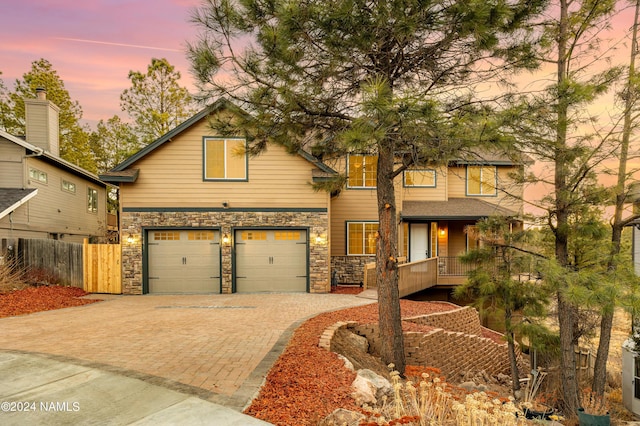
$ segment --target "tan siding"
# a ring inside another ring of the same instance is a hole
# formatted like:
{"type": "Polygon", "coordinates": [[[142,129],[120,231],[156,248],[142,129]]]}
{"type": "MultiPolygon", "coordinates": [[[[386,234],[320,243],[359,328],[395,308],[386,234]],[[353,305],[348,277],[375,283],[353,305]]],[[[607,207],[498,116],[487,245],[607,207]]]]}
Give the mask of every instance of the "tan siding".
{"type": "MultiPolygon", "coordinates": [[[[498,192],[497,196],[481,197],[474,197],[489,203],[496,204],[512,210],[519,211],[522,209],[522,186],[515,184],[510,174],[516,171],[517,167],[508,167],[500,166],[498,169],[498,192]],[[515,195],[515,198],[510,195],[515,195]]],[[[460,167],[450,167],[448,180],[449,188],[448,194],[449,198],[467,198],[465,181],[466,175],[466,167],[460,167]]]]}
{"type": "Polygon", "coordinates": [[[36,99],[25,99],[26,125],[26,130],[27,142],[34,145],[41,147],[57,156],[59,155],[59,118],[58,114],[59,108],[49,101],[36,99]]]}
{"type": "Polygon", "coordinates": [[[401,180],[401,184],[399,189],[403,191],[403,201],[446,201],[447,197],[447,182],[446,169],[438,169],[436,172],[436,188],[404,187],[402,183],[403,176],[398,176],[401,180]]]}
{"type": "Polygon", "coordinates": [[[25,174],[23,164],[23,157],[25,154],[25,149],[17,144],[4,140],[0,140],[0,188],[23,188],[25,174]]]}
{"type": "Polygon", "coordinates": [[[135,184],[126,184],[121,187],[121,199],[125,207],[222,207],[222,202],[228,202],[230,208],[327,208],[327,195],[322,192],[315,192],[310,185],[312,178],[313,165],[298,155],[290,155],[282,147],[271,145],[264,153],[249,159],[248,172],[248,181],[203,181],[203,136],[212,134],[204,120],[146,156],[132,167],[141,169],[139,176],[135,184]]]}
{"type": "Polygon", "coordinates": [[[334,256],[342,256],[346,255],[346,221],[378,221],[377,204],[377,194],[375,189],[371,190],[356,190],[344,189],[337,198],[332,199],[331,222],[331,254],[334,256]]]}

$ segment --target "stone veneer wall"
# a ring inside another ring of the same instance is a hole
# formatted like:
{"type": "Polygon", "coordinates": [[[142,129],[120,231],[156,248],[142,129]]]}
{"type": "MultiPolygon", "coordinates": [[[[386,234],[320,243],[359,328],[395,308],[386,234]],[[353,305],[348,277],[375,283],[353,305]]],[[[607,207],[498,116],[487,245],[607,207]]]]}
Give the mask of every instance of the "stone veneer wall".
{"type": "MultiPolygon", "coordinates": [[[[280,228],[309,228],[309,292],[314,293],[325,293],[330,291],[329,266],[327,237],[328,233],[328,214],[323,212],[251,212],[224,210],[219,211],[168,212],[162,211],[131,212],[127,211],[121,213],[122,266],[123,274],[122,281],[124,294],[142,294],[143,287],[142,260],[143,237],[142,232],[144,228],[174,227],[185,228],[218,228],[222,235],[226,234],[231,236],[236,228],[249,227],[280,228]],[[132,243],[127,242],[128,235],[134,238],[132,243]],[[322,237],[319,242],[315,240],[318,235],[322,237]]],[[[232,246],[222,244],[221,257],[222,293],[232,293],[232,246]]]]}
{"type": "Polygon", "coordinates": [[[363,284],[364,280],[364,269],[366,264],[375,262],[375,256],[331,256],[331,266],[333,273],[335,273],[338,284],[363,284]]]}

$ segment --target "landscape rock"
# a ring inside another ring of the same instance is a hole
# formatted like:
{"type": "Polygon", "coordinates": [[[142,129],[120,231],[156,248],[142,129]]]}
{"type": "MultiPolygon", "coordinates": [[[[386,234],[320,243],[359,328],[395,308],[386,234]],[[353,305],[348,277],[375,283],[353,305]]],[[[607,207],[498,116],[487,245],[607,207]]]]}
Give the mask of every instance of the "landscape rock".
{"type": "Polygon", "coordinates": [[[342,360],[345,366],[348,370],[356,372],[355,371],[355,369],[352,363],[349,359],[344,356],[340,354],[337,354],[339,359],[342,360]]]}
{"type": "Polygon", "coordinates": [[[356,412],[344,409],[345,408],[339,408],[334,411],[321,421],[320,420],[319,426],[358,426],[365,417],[363,414],[356,412]]]}
{"type": "Polygon", "coordinates": [[[351,395],[360,405],[367,403],[368,404],[376,404],[379,399],[386,395],[390,395],[393,391],[391,383],[385,378],[368,369],[358,370],[356,378],[352,384],[353,391],[351,395]]]}

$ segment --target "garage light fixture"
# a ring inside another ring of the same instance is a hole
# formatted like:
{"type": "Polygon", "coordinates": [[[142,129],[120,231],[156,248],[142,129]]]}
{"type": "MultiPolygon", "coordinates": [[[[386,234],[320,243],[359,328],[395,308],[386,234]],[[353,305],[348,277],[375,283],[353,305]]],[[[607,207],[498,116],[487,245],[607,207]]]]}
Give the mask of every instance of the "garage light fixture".
{"type": "Polygon", "coordinates": [[[228,234],[224,234],[222,237],[222,243],[226,245],[228,245],[230,242],[230,238],[228,234]]]}
{"type": "Polygon", "coordinates": [[[326,238],[321,234],[316,234],[315,238],[315,242],[317,245],[321,245],[325,243],[326,243],[326,238]]]}
{"type": "Polygon", "coordinates": [[[135,238],[133,234],[129,234],[126,238],[127,243],[132,244],[135,242],[135,238]]]}

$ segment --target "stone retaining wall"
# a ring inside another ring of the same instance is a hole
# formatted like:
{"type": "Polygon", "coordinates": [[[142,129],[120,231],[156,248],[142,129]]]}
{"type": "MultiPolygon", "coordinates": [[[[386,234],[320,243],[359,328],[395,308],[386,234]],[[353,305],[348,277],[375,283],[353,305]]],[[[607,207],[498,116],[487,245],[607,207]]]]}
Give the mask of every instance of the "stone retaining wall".
{"type": "Polygon", "coordinates": [[[470,306],[465,306],[451,311],[435,313],[428,315],[403,319],[407,321],[436,328],[441,328],[450,331],[462,332],[468,334],[482,336],[482,328],[477,310],[470,306]]]}
{"type": "MultiPolygon", "coordinates": [[[[410,321],[428,325],[433,324],[447,324],[462,330],[475,330],[479,333],[467,333],[460,331],[435,328],[428,332],[404,332],[404,340],[406,361],[407,365],[438,367],[450,382],[455,383],[466,374],[483,371],[492,376],[499,374],[511,375],[507,343],[498,343],[494,340],[483,337],[478,313],[472,307],[463,307],[455,310],[412,318],[410,321]]],[[[338,329],[346,327],[358,334],[368,338],[371,354],[380,355],[379,328],[377,324],[358,325],[352,322],[339,322],[324,331],[319,346],[329,349],[331,338],[338,329]]],[[[520,372],[524,374],[527,370],[526,362],[517,346],[516,353],[520,372]]]]}

